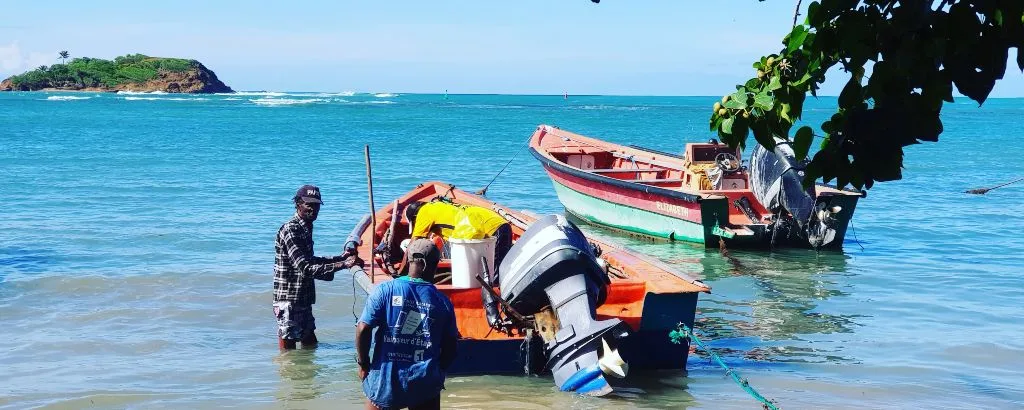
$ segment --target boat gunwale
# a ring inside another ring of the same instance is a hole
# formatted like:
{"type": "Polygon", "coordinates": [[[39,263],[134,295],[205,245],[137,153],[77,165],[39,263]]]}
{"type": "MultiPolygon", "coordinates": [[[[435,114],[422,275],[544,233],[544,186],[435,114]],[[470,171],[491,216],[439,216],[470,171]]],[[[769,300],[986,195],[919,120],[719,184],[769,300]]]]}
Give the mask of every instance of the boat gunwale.
{"type": "MultiPolygon", "coordinates": [[[[681,156],[633,144],[624,145],[598,140],[548,125],[543,124],[538,126],[530,141],[531,154],[545,165],[552,165],[560,171],[600,183],[606,183],[623,188],[640,190],[638,186],[655,188],[655,192],[643,189],[644,193],[656,193],[691,202],[699,202],[700,198],[707,199],[716,199],[723,196],[703,190],[695,191],[686,187],[681,187],[677,190],[645,184],[641,181],[631,181],[614,178],[580,169],[566,164],[554,158],[546,148],[543,153],[539,148],[543,148],[537,135],[543,131],[544,135],[550,134],[554,135],[565,134],[587,140],[583,142],[593,147],[611,153],[616,151],[608,145],[619,146],[628,149],[654,155],[661,155],[670,160],[684,160],[681,156]],[[698,198],[692,200],[663,192],[691,195],[698,198]]],[[[835,185],[815,181],[815,186],[826,189],[825,193],[856,196],[863,198],[867,196],[867,191],[850,188],[841,188],[835,185]]],[[[642,162],[668,169],[683,170],[682,163],[677,167],[670,167],[660,161],[656,165],[651,158],[642,162]]],[[[636,172],[631,169],[622,169],[622,172],[636,172]]],[[[816,196],[821,197],[821,192],[816,196]]],[[[696,143],[686,143],[691,145],[696,143]]]]}

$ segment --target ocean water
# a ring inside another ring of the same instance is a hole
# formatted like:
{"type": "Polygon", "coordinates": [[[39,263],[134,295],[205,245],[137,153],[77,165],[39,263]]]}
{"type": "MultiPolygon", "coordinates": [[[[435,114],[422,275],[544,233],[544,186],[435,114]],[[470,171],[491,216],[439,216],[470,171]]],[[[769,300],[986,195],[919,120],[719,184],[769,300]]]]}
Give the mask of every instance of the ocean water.
{"type": "MultiPolygon", "coordinates": [[[[545,123],[600,138],[678,153],[685,142],[711,139],[706,124],[713,97],[430,95],[331,93],[242,93],[234,95],[0,93],[0,408],[357,408],[363,401],[353,362],[353,308],[360,310],[364,296],[345,274],[318,286],[318,350],[278,351],[271,296],[274,234],[293,211],[289,197],[303,183],[319,184],[325,200],[315,232],[317,254],[336,254],[355,223],[368,209],[363,146],[371,146],[375,202],[380,206],[425,180],[443,180],[472,192],[484,186],[509,162],[487,191],[491,199],[542,214],[563,211],[542,169],[523,147],[536,126],[545,123]]],[[[945,132],[939,142],[907,147],[903,180],[878,185],[860,202],[843,252],[731,252],[731,258],[687,244],[649,243],[616,236],[618,240],[701,278],[714,289],[698,303],[697,331],[752,385],[783,408],[1024,408],[1024,238],[1024,182],[975,197],[963,191],[1024,177],[1024,147],[1018,135],[1024,99],[991,100],[982,108],[963,98],[944,109],[945,132]]],[[[687,371],[634,376],[635,396],[611,399],[585,398],[557,392],[549,377],[474,376],[450,378],[443,396],[444,407],[467,409],[618,408],[758,408],[705,354],[691,355],[687,371]]],[[[809,101],[804,118],[819,121],[832,112],[833,98],[809,101]]]]}

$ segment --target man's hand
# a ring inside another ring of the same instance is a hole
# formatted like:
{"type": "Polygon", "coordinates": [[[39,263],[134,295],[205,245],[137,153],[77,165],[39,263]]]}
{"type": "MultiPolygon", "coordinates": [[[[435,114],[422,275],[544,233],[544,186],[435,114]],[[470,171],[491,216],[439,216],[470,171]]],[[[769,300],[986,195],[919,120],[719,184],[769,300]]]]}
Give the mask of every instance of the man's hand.
{"type": "Polygon", "coordinates": [[[345,269],[349,269],[353,267],[358,265],[361,269],[365,264],[357,255],[353,254],[346,258],[342,263],[345,269]]]}
{"type": "Polygon", "coordinates": [[[368,371],[361,366],[360,366],[358,370],[359,379],[362,381],[365,380],[368,375],[368,371]]]}

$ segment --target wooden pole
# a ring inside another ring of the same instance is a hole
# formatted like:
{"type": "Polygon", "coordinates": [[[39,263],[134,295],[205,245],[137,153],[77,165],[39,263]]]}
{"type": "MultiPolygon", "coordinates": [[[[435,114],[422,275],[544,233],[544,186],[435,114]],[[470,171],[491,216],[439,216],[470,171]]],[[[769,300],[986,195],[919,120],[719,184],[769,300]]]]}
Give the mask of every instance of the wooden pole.
{"type": "Polygon", "coordinates": [[[376,226],[375,209],[373,196],[372,175],[372,169],[370,159],[370,149],[368,143],[364,149],[368,190],[369,203],[371,219],[370,232],[370,271],[371,283],[375,283],[374,254],[376,246],[375,234],[376,226]]]}

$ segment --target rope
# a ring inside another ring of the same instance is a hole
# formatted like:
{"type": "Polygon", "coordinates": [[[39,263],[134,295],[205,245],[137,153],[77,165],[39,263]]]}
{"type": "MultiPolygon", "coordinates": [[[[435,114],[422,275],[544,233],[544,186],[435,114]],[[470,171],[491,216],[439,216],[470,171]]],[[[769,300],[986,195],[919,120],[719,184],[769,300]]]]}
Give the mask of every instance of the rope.
{"type": "Polygon", "coordinates": [[[853,223],[853,219],[852,216],[849,222],[854,236],[855,240],[860,247],[862,251],[865,249],[857,237],[856,231],[854,226],[853,223]]]}
{"type": "Polygon", "coordinates": [[[972,189],[964,192],[966,193],[973,194],[984,194],[992,190],[1009,185],[1022,181],[1024,181],[1024,177],[1005,183],[989,188],[972,189]]]}
{"type": "Polygon", "coordinates": [[[715,353],[708,347],[694,334],[692,329],[680,321],[677,326],[677,329],[670,332],[669,335],[673,343],[680,344],[684,340],[691,340],[699,347],[710,355],[712,359],[718,363],[734,381],[746,392],[761,403],[763,408],[769,410],[779,410],[773,401],[767,399],[760,394],[750,385],[746,379],[739,376],[738,372],[729,368],[716,353],[715,353]]]}
{"type": "Polygon", "coordinates": [[[493,177],[491,181],[486,184],[484,188],[476,192],[477,195],[485,196],[486,192],[489,187],[496,179],[505,170],[524,148],[529,144],[530,138],[527,139],[517,152],[513,156],[497,174],[493,177]]]}

